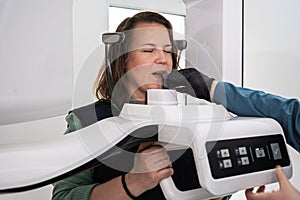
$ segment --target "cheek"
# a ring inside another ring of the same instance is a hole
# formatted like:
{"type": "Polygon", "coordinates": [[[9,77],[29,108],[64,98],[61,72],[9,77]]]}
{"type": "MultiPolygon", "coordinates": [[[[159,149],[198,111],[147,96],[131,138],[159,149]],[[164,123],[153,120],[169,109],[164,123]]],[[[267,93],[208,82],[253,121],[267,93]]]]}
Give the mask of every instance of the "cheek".
{"type": "Polygon", "coordinates": [[[144,63],[146,62],[141,58],[141,55],[136,54],[138,53],[132,52],[130,53],[129,53],[125,69],[127,70],[125,71],[128,71],[143,64],[144,63]]]}
{"type": "Polygon", "coordinates": [[[172,55],[171,55],[169,56],[168,56],[167,61],[167,65],[171,70],[173,66],[173,64],[172,55]]]}

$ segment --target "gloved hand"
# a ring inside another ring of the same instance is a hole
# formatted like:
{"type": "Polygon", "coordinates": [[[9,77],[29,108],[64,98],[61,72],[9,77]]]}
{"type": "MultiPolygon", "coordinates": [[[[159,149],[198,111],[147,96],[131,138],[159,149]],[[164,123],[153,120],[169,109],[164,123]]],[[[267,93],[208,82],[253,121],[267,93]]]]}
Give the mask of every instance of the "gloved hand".
{"type": "Polygon", "coordinates": [[[210,95],[210,90],[214,79],[209,77],[204,74],[193,68],[189,68],[185,69],[182,69],[178,71],[174,70],[167,76],[164,79],[164,87],[171,89],[174,89],[179,92],[183,92],[191,95],[192,96],[202,99],[204,99],[211,102],[210,95]]]}

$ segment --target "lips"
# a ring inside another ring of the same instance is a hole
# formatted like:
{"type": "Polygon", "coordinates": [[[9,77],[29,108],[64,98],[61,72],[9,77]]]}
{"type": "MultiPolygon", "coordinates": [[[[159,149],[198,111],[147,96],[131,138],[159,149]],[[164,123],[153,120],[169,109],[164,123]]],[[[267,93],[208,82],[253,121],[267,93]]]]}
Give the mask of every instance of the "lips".
{"type": "Polygon", "coordinates": [[[168,75],[168,73],[164,71],[159,71],[151,73],[156,76],[160,76],[161,78],[166,79],[168,75]]]}

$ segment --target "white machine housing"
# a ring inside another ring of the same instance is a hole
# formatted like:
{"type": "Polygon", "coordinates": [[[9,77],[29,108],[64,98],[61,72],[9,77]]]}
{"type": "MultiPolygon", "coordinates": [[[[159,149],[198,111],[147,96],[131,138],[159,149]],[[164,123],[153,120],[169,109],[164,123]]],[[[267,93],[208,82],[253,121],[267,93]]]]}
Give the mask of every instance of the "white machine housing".
{"type": "MultiPolygon", "coordinates": [[[[203,188],[187,191],[182,191],[178,190],[173,182],[172,178],[168,178],[162,181],[161,182],[161,186],[167,199],[177,200],[184,199],[208,199],[213,197],[222,196],[233,193],[240,190],[266,184],[272,183],[277,181],[274,171],[274,168],[266,170],[226,177],[217,179],[213,177],[207,154],[209,153],[205,147],[205,143],[209,141],[236,140],[243,138],[258,138],[262,136],[271,137],[271,139],[274,135],[283,134],[281,127],[275,120],[268,118],[259,118],[237,117],[227,121],[222,125],[220,135],[214,139],[210,137],[206,138],[203,134],[203,130],[206,130],[209,134],[209,130],[214,123],[219,126],[218,122],[213,122],[213,124],[203,123],[200,126],[201,134],[196,134],[190,147],[192,148],[200,184],[203,188]]],[[[159,135],[159,140],[165,142],[170,141],[170,132],[165,128],[159,135]]],[[[292,176],[292,165],[290,162],[289,165],[282,168],[289,178],[292,176]]],[[[185,146],[182,142],[183,140],[180,138],[182,134],[178,133],[179,138],[172,138],[171,140],[173,144],[179,144],[185,146]]],[[[239,145],[237,142],[237,148],[239,145]]]]}
{"type": "MultiPolygon", "coordinates": [[[[77,169],[94,160],[99,156],[106,152],[133,132],[142,127],[154,125],[158,125],[158,140],[166,149],[183,148],[191,147],[193,151],[199,180],[202,188],[184,192],[180,191],[175,187],[171,178],[161,181],[161,186],[167,199],[203,199],[232,193],[239,190],[259,185],[271,183],[276,181],[273,168],[267,170],[216,179],[212,177],[211,168],[205,147],[205,142],[252,137],[279,135],[283,136],[283,132],[280,126],[276,121],[266,118],[260,118],[232,117],[223,106],[214,104],[190,105],[147,105],[125,104],[119,116],[107,118],[85,128],[53,140],[36,143],[3,145],[0,148],[0,158],[1,162],[0,171],[0,192],[6,192],[27,190],[48,184],[73,170],[77,169]]],[[[290,162],[287,166],[283,166],[283,169],[289,178],[292,174],[292,166],[290,162]]]]}

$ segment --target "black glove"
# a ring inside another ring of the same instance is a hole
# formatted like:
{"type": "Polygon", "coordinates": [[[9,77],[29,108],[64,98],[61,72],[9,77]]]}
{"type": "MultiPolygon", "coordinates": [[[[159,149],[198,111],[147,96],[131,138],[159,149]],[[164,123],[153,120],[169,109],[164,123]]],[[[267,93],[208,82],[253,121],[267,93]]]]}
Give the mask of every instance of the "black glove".
{"type": "Polygon", "coordinates": [[[210,95],[210,91],[212,83],[214,79],[209,77],[204,74],[193,68],[189,68],[185,69],[182,69],[178,71],[172,71],[164,80],[164,85],[166,88],[178,90],[176,91],[181,92],[189,94],[192,96],[202,99],[204,99],[211,102],[210,95]]]}

